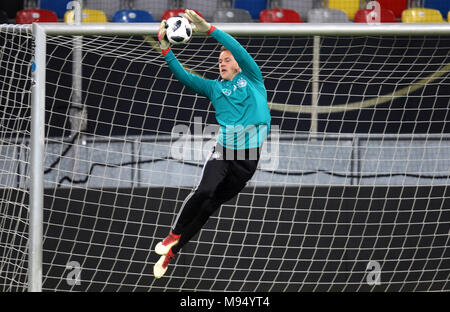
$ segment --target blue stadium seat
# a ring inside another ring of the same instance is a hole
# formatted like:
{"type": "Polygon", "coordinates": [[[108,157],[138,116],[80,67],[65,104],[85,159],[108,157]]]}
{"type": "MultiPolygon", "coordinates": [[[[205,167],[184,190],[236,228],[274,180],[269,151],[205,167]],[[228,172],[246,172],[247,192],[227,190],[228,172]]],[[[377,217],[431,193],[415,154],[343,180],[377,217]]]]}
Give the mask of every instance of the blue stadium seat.
{"type": "Polygon", "coordinates": [[[57,15],[59,19],[63,19],[65,14],[68,9],[67,10],[67,5],[71,0],[40,0],[40,8],[42,9],[54,11],[57,15]]]}
{"type": "Polygon", "coordinates": [[[447,16],[447,15],[450,10],[450,1],[448,0],[425,0],[424,7],[425,8],[427,8],[439,10],[444,17],[447,16]]]}
{"type": "Polygon", "coordinates": [[[265,0],[235,0],[234,4],[234,8],[241,9],[243,9],[249,11],[253,19],[258,20],[259,18],[260,12],[267,8],[267,1],[265,0]]]}
{"type": "Polygon", "coordinates": [[[113,17],[112,22],[125,23],[137,23],[154,22],[154,20],[152,16],[148,11],[140,10],[120,10],[115,13],[113,17]]]}

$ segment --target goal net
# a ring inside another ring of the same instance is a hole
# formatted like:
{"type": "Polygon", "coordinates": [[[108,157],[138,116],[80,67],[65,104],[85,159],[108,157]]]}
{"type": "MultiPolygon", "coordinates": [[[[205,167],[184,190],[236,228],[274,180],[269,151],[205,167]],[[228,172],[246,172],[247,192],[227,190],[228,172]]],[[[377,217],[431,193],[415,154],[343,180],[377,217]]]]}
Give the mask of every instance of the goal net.
{"type": "MultiPolygon", "coordinates": [[[[449,108],[450,94],[450,35],[409,36],[405,35],[349,36],[235,36],[255,59],[263,74],[272,116],[272,131],[264,147],[258,170],[245,189],[213,215],[199,234],[181,250],[162,279],[154,279],[151,268],[159,258],[153,251],[155,245],[167,235],[185,198],[199,181],[204,163],[217,135],[215,113],[207,99],[192,92],[175,79],[156,45],[154,33],[147,36],[47,36],[45,118],[43,290],[82,291],[180,291],[448,291],[450,268],[449,240],[450,174],[449,108]]],[[[24,290],[26,286],[28,213],[31,62],[34,51],[31,35],[16,28],[13,33],[0,26],[1,149],[0,284],[1,290],[24,290]]],[[[218,57],[221,47],[212,37],[194,37],[189,44],[172,48],[184,68],[208,79],[218,79],[218,57]]]]}
{"type": "Polygon", "coordinates": [[[29,28],[12,26],[0,25],[0,291],[17,291],[26,289],[27,275],[27,251],[29,194],[28,190],[29,178],[29,158],[30,150],[29,141],[31,121],[30,117],[31,79],[31,69],[30,65],[33,53],[33,38],[29,32],[29,28]]]}

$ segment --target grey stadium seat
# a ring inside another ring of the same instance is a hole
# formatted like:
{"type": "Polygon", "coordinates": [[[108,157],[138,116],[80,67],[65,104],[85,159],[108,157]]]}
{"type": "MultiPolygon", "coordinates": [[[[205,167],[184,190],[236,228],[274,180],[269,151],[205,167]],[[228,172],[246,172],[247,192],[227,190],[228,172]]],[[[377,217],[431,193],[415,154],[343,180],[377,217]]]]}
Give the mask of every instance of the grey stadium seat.
{"type": "Polygon", "coordinates": [[[197,11],[201,13],[203,17],[207,20],[211,20],[214,14],[221,6],[220,7],[221,0],[183,0],[183,7],[187,9],[192,9],[197,11]]]}
{"type": "Polygon", "coordinates": [[[272,0],[271,5],[272,8],[282,8],[295,10],[300,16],[302,20],[306,20],[309,11],[314,8],[314,0],[272,0]]]}
{"type": "Polygon", "coordinates": [[[347,16],[346,12],[342,11],[343,10],[327,9],[313,9],[308,12],[307,22],[310,23],[349,23],[350,21],[347,16]]]}
{"type": "Polygon", "coordinates": [[[217,23],[234,23],[232,22],[240,23],[253,22],[253,20],[249,12],[245,10],[241,9],[218,9],[214,14],[212,20],[212,22],[217,23]]]}

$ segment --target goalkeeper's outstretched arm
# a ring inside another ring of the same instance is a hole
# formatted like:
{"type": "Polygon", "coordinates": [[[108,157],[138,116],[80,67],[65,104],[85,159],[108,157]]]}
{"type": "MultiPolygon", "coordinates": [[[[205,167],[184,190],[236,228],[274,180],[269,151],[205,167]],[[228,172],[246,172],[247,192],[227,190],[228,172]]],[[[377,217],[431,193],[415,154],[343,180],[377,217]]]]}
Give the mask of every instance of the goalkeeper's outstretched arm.
{"type": "Polygon", "coordinates": [[[200,77],[194,74],[187,72],[184,68],[179,62],[171,50],[169,42],[166,35],[166,22],[167,21],[163,20],[160,25],[158,36],[159,42],[160,40],[161,51],[170,69],[177,79],[183,84],[195,92],[201,95],[208,97],[211,95],[211,87],[212,81],[200,77]]]}

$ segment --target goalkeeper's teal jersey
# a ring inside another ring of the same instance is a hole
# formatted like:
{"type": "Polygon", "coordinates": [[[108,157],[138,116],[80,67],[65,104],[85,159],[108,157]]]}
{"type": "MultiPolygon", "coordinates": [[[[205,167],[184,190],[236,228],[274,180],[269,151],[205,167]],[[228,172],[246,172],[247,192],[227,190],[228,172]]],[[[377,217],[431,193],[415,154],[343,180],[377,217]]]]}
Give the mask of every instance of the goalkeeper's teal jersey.
{"type": "Polygon", "coordinates": [[[169,67],[179,81],[192,90],[201,95],[208,97],[216,110],[216,119],[220,126],[218,142],[228,149],[244,149],[260,147],[269,134],[271,118],[267,100],[267,94],[260,69],[253,59],[241,45],[233,37],[218,29],[214,29],[211,34],[214,38],[229,50],[239,65],[242,71],[236,75],[232,81],[222,80],[223,81],[205,79],[187,72],[178,61],[171,50],[164,56],[169,67]]]}

